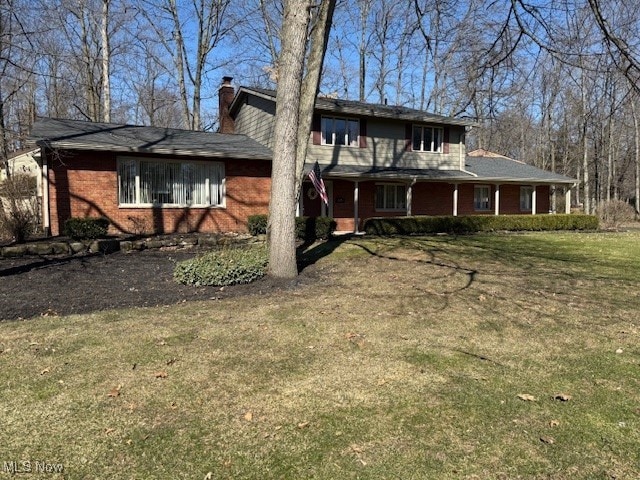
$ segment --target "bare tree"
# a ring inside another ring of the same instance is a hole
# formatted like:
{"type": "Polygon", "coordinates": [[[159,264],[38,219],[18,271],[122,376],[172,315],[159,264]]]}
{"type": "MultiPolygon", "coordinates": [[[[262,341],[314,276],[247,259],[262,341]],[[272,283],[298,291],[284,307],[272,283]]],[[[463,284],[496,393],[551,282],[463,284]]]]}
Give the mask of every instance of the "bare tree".
{"type": "Polygon", "coordinates": [[[102,119],[106,122],[111,122],[111,95],[110,56],[111,52],[110,47],[109,22],[109,10],[110,0],[102,0],[101,25],[101,33],[102,73],[102,106],[103,112],[102,119]]]}

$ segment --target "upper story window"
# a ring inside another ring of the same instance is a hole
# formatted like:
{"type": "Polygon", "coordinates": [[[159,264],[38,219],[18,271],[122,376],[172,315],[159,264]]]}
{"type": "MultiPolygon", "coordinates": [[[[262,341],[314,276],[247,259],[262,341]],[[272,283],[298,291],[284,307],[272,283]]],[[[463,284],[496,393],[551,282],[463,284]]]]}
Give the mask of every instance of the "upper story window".
{"type": "Polygon", "coordinates": [[[412,150],[414,151],[442,153],[443,132],[442,128],[435,127],[421,126],[414,125],[412,132],[412,150]]]}
{"type": "Polygon", "coordinates": [[[339,117],[327,117],[323,116],[321,119],[321,144],[326,145],[339,145],[359,147],[359,135],[360,129],[359,120],[339,117]]]}
{"type": "Polygon", "coordinates": [[[120,158],[118,162],[118,197],[120,206],[129,206],[207,207],[224,205],[224,164],[219,162],[182,162],[148,159],[120,158]]]}

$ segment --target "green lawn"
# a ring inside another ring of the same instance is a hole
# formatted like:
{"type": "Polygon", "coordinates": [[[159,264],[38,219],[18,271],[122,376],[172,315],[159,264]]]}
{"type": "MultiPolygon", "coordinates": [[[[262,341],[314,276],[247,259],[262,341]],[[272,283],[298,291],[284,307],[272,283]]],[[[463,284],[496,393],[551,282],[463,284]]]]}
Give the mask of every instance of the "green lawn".
{"type": "Polygon", "coordinates": [[[317,247],[306,254],[315,264],[303,285],[289,291],[157,308],[135,309],[0,323],[0,417],[2,424],[0,463],[27,461],[64,465],[64,474],[36,474],[32,478],[193,479],[261,478],[381,479],[458,478],[623,479],[640,477],[640,234],[533,234],[379,239],[365,237],[317,247]]]}

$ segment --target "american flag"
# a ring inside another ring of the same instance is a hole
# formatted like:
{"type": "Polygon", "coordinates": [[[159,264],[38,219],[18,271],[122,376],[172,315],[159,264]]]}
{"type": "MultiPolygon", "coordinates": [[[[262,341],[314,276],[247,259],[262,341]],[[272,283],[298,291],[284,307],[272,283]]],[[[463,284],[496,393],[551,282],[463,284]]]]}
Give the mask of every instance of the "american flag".
{"type": "Polygon", "coordinates": [[[308,176],[324,203],[328,206],[328,197],[326,191],[324,182],[321,176],[320,168],[318,162],[316,161],[312,169],[309,173],[308,176]]]}

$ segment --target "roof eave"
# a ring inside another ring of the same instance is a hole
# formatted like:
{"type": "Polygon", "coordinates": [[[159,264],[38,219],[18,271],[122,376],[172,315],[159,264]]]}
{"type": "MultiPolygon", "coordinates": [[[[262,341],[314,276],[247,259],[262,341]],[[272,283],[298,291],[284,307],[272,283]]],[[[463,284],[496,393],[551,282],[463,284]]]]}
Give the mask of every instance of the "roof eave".
{"type": "Polygon", "coordinates": [[[515,178],[511,177],[483,177],[479,175],[473,179],[477,182],[504,183],[515,184],[547,185],[552,184],[560,184],[575,185],[578,180],[570,179],[544,179],[532,177],[515,178]]]}
{"type": "Polygon", "coordinates": [[[213,152],[209,150],[195,150],[160,148],[144,148],[94,144],[84,144],[39,140],[35,143],[40,147],[54,149],[91,151],[106,151],[118,153],[133,153],[181,156],[193,156],[211,158],[245,159],[260,160],[271,160],[272,156],[243,153],[223,152],[213,152]]]}
{"type": "Polygon", "coordinates": [[[473,126],[477,123],[469,121],[447,117],[437,117],[397,113],[376,112],[373,108],[362,108],[346,106],[321,104],[316,102],[315,111],[338,113],[385,119],[404,121],[412,121],[424,123],[441,124],[460,126],[473,126]]]}

